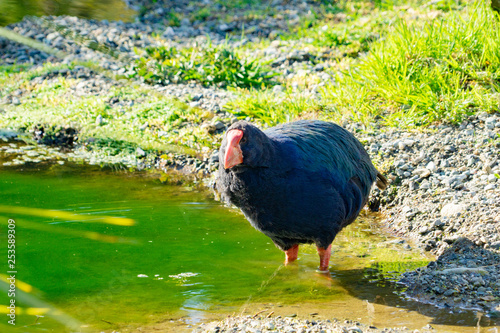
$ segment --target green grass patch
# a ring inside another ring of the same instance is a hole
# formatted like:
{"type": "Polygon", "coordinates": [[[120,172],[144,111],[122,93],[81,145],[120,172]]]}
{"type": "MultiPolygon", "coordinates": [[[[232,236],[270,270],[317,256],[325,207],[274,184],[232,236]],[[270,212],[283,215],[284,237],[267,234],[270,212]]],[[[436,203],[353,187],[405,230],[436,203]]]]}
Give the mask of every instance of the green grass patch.
{"type": "Polygon", "coordinates": [[[213,16],[213,13],[211,8],[209,7],[203,7],[201,8],[200,8],[192,14],[192,20],[204,21],[213,16]]]}
{"type": "MultiPolygon", "coordinates": [[[[457,124],[465,117],[479,111],[495,112],[500,102],[499,85],[500,63],[500,26],[496,15],[484,2],[475,2],[459,10],[439,11],[428,9],[418,13],[423,19],[406,16],[397,19],[381,36],[380,40],[372,44],[367,55],[343,70],[334,70],[330,73],[334,78],[333,83],[318,88],[319,96],[302,101],[300,96],[288,87],[285,94],[270,92],[242,91],[239,98],[228,105],[228,110],[242,117],[250,116],[272,125],[277,123],[302,117],[313,112],[315,117],[336,120],[346,118],[368,124],[376,118],[382,118],[386,125],[401,127],[414,127],[443,121],[457,124]]],[[[335,37],[337,45],[345,39],[335,37]]]]}
{"type": "Polygon", "coordinates": [[[235,1],[227,0],[215,0],[214,3],[227,9],[243,9],[243,8],[260,6],[266,1],[260,0],[233,0],[235,1]]]}
{"type": "Polygon", "coordinates": [[[400,122],[409,116],[418,124],[427,124],[437,121],[459,122],[462,118],[479,110],[492,111],[498,107],[498,76],[500,69],[500,27],[497,17],[484,2],[471,4],[465,11],[445,13],[440,19],[431,21],[421,26],[416,22],[402,20],[395,25],[394,29],[384,41],[373,46],[371,54],[355,69],[348,79],[351,86],[363,88],[368,91],[368,98],[380,105],[379,110],[390,122],[400,122]]]}
{"type": "Polygon", "coordinates": [[[166,14],[166,18],[168,19],[168,25],[170,26],[179,27],[181,24],[181,15],[174,12],[169,12],[166,14]]]}
{"type": "Polygon", "coordinates": [[[205,45],[181,49],[171,47],[150,47],[145,50],[146,55],[137,60],[132,67],[130,77],[142,77],[145,82],[153,84],[168,84],[172,82],[176,83],[184,81],[197,81],[207,86],[214,85],[221,87],[262,88],[273,84],[273,75],[268,72],[269,68],[255,59],[250,60],[241,56],[226,44],[214,46],[210,42],[205,45]]]}
{"type": "Polygon", "coordinates": [[[33,65],[29,64],[14,64],[12,65],[0,65],[0,74],[8,74],[17,73],[25,71],[31,67],[33,65]]]}
{"type": "Polygon", "coordinates": [[[310,96],[306,94],[290,89],[283,93],[276,93],[270,90],[260,91],[237,90],[235,91],[241,98],[229,102],[225,105],[225,109],[240,118],[250,117],[258,120],[267,125],[272,126],[285,122],[300,118],[305,115],[315,118],[319,118],[320,113],[326,110],[328,106],[320,104],[310,96]]]}
{"type": "Polygon", "coordinates": [[[124,150],[128,146],[132,152],[137,146],[145,150],[152,150],[160,152],[182,152],[192,154],[203,146],[213,144],[210,137],[200,127],[204,117],[202,110],[194,108],[174,99],[134,85],[120,86],[111,86],[108,90],[104,89],[97,94],[84,94],[75,99],[76,87],[82,80],[69,79],[58,77],[40,84],[35,84],[28,80],[41,72],[49,70],[52,66],[47,65],[41,69],[9,75],[8,80],[0,84],[9,91],[21,88],[26,93],[20,97],[22,104],[17,106],[11,104],[5,106],[4,112],[0,114],[0,127],[28,131],[40,125],[48,129],[59,126],[66,126],[74,128],[78,131],[79,142],[98,147],[108,147],[111,152],[117,149],[124,150]],[[111,100],[124,101],[120,104],[110,103],[111,100]],[[7,83],[13,85],[8,88],[7,83]]]}

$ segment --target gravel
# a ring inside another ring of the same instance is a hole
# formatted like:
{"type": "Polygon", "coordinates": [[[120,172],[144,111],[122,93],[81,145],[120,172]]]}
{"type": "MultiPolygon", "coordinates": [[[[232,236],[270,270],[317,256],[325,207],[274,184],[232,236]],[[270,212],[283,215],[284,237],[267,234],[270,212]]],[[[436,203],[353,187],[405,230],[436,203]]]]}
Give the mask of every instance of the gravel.
{"type": "Polygon", "coordinates": [[[460,238],[444,251],[438,259],[430,263],[425,267],[403,274],[400,281],[407,285],[406,296],[447,308],[458,307],[464,309],[474,309],[483,311],[492,316],[497,316],[500,312],[499,300],[500,296],[500,255],[476,245],[467,238],[460,238]]]}
{"type": "MultiPolygon", "coordinates": [[[[403,275],[399,281],[409,287],[405,295],[412,298],[446,307],[472,308],[494,314],[500,310],[499,257],[500,245],[500,127],[495,127],[500,120],[500,114],[481,113],[466,120],[459,126],[442,125],[430,127],[429,131],[416,133],[390,129],[386,133],[375,132],[360,137],[367,143],[365,148],[382,163],[394,162],[385,173],[392,182],[389,189],[382,193],[375,189],[373,201],[382,201],[383,223],[388,232],[413,241],[417,246],[437,256],[437,261],[424,268],[403,275]],[[458,267],[474,268],[483,266],[486,270],[478,272],[462,272],[455,270],[453,274],[441,275],[440,271],[458,267]],[[472,275],[481,275],[480,284],[470,283],[472,275]],[[467,281],[467,289],[461,288],[457,281],[467,281]]],[[[353,131],[359,130],[359,125],[347,125],[353,131]]]]}
{"type": "Polygon", "coordinates": [[[290,317],[283,318],[280,316],[269,318],[258,316],[239,316],[237,317],[231,317],[219,322],[212,322],[207,324],[203,324],[193,330],[194,333],[209,332],[249,332],[253,333],[266,332],[307,333],[331,333],[335,332],[346,333],[371,332],[411,332],[407,329],[378,329],[374,326],[370,326],[357,322],[345,321],[347,322],[341,322],[337,320],[303,320],[290,317]]]}
{"type": "Polygon", "coordinates": [[[391,129],[384,133],[376,132],[360,138],[367,142],[366,149],[382,163],[393,162],[386,174],[392,181],[392,189],[381,195],[375,190],[375,196],[388,204],[382,209],[387,218],[385,222],[388,228],[421,244],[424,249],[438,255],[442,254],[459,236],[467,237],[477,245],[493,251],[500,250],[500,231],[497,224],[500,220],[500,153],[500,128],[489,129],[486,124],[500,122],[500,114],[482,114],[471,117],[459,126],[439,125],[426,132],[414,133],[391,129]]]}

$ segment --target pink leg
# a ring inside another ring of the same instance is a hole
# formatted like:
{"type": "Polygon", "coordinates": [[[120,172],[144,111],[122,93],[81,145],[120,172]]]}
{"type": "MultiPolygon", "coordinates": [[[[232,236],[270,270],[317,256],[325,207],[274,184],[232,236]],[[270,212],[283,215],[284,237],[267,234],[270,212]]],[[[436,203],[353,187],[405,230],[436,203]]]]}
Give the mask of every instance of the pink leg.
{"type": "Polygon", "coordinates": [[[329,272],[329,262],[331,255],[331,244],[325,249],[317,246],[317,250],[320,257],[320,262],[319,271],[323,273],[329,272]]]}
{"type": "Polygon", "coordinates": [[[299,245],[297,244],[285,251],[286,256],[285,265],[296,260],[298,256],[298,253],[299,245]]]}

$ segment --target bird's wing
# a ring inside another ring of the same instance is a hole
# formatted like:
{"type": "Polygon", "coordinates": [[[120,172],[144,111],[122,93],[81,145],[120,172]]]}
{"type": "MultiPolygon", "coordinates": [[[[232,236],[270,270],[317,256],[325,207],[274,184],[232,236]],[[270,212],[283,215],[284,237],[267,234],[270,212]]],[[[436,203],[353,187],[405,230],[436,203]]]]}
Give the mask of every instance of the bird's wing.
{"type": "Polygon", "coordinates": [[[288,147],[291,147],[290,140],[295,148],[295,153],[291,152],[292,148],[288,148],[294,161],[296,167],[312,171],[321,171],[326,170],[334,175],[341,182],[345,184],[354,179],[362,192],[368,194],[371,187],[377,176],[377,171],[372,164],[368,155],[361,144],[350,132],[335,124],[326,122],[314,121],[300,121],[292,123],[286,124],[264,131],[271,138],[280,141],[287,142],[288,147]]]}

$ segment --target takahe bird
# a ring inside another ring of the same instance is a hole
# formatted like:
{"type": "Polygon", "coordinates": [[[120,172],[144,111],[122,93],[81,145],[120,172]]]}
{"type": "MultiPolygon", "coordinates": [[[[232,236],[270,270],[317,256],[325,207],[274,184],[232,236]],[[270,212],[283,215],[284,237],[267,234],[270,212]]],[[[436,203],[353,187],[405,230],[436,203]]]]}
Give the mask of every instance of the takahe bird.
{"type": "Polygon", "coordinates": [[[387,186],[387,179],[376,170],[363,146],[351,133],[339,126],[329,122],[302,120],[267,129],[263,131],[248,122],[238,121],[229,128],[224,136],[219,153],[219,168],[216,186],[223,199],[239,207],[249,221],[255,228],[271,238],[275,245],[287,254],[285,264],[297,259],[299,243],[315,243],[320,257],[319,271],[328,272],[331,249],[331,244],[339,231],[354,221],[367,201],[374,181],[381,190],[387,186]]]}

